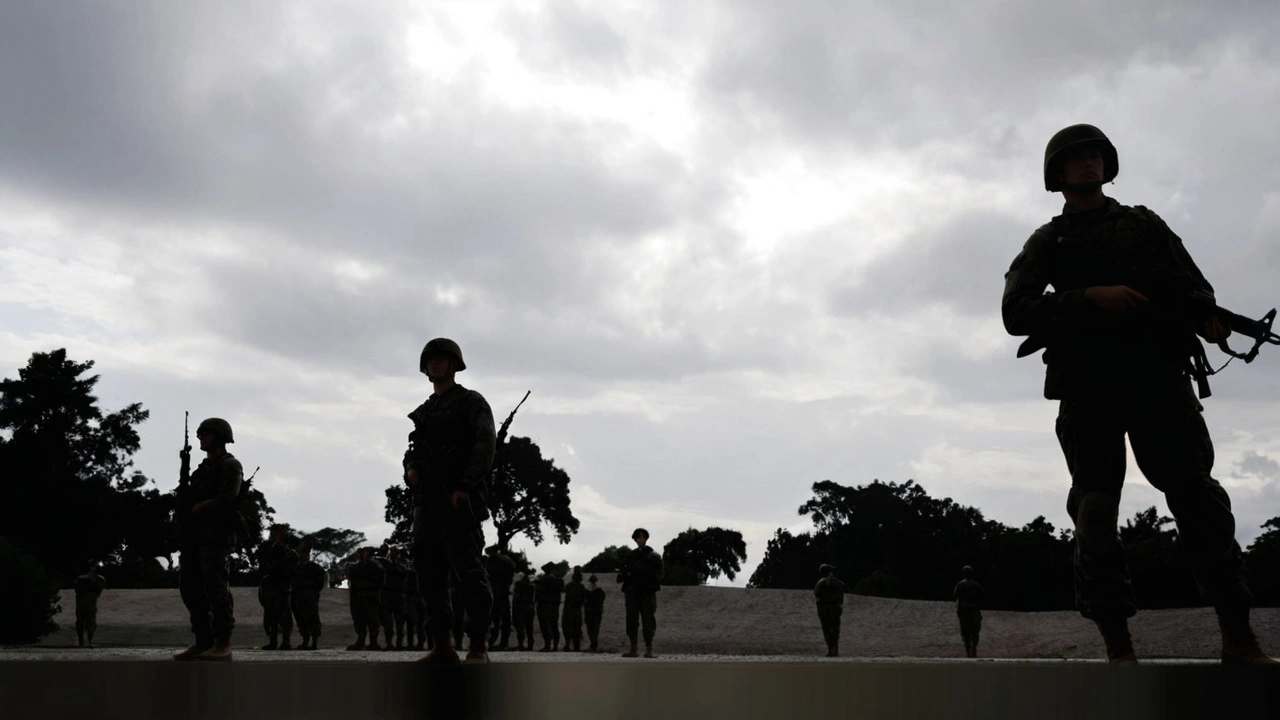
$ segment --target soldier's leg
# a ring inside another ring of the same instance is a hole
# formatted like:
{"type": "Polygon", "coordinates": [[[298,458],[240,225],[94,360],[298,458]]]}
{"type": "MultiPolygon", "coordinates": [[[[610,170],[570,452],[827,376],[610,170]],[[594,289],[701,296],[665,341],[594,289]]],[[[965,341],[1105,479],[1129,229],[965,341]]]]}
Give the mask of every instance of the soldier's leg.
{"type": "Polygon", "coordinates": [[[85,645],[85,613],[83,610],[77,609],[76,618],[76,631],[78,639],[78,645],[82,647],[85,645]]]}
{"type": "Polygon", "coordinates": [[[323,626],[320,614],[319,605],[320,590],[314,590],[309,593],[308,610],[309,618],[311,622],[311,648],[316,649],[318,640],[321,635],[323,630],[323,626]]]}
{"type": "Polygon", "coordinates": [[[630,592],[624,594],[625,616],[625,632],[632,648],[627,654],[634,657],[638,641],[637,635],[640,625],[640,617],[642,598],[640,593],[630,592]]]}
{"type": "Polygon", "coordinates": [[[205,560],[198,547],[188,546],[180,550],[179,581],[180,595],[188,611],[192,632],[195,637],[194,647],[205,648],[212,647],[214,640],[214,633],[212,621],[212,611],[205,585],[205,573],[202,567],[205,560]]]}
{"type": "Polygon", "coordinates": [[[536,605],[536,613],[539,632],[543,641],[542,651],[548,651],[551,647],[551,631],[549,627],[548,618],[549,610],[545,604],[540,603],[536,605]]]}
{"type": "Polygon", "coordinates": [[[508,648],[511,631],[512,622],[510,600],[510,594],[504,591],[498,604],[500,632],[499,641],[499,647],[503,649],[508,648]]]}
{"type": "Polygon", "coordinates": [[[264,650],[275,649],[278,645],[278,630],[273,613],[271,598],[269,592],[264,586],[260,585],[257,593],[259,602],[263,613],[263,630],[268,639],[268,643],[260,648],[264,650]]]}
{"type": "Polygon", "coordinates": [[[280,629],[282,638],[281,645],[281,650],[288,650],[292,648],[291,636],[293,628],[293,622],[290,608],[291,598],[291,593],[285,592],[278,595],[276,602],[276,612],[278,620],[278,625],[280,629]]]}
{"type": "Polygon", "coordinates": [[[454,611],[449,596],[450,566],[441,522],[426,519],[425,508],[417,508],[415,527],[415,543],[413,560],[425,606],[428,628],[434,648],[427,657],[439,662],[456,662],[457,658],[452,630],[454,622],[454,611]]]}
{"type": "Polygon", "coordinates": [[[641,612],[642,632],[646,648],[645,657],[653,657],[652,648],[653,642],[656,632],[656,619],[657,597],[656,592],[649,592],[642,595],[641,612]]]}
{"type": "Polygon", "coordinates": [[[301,588],[294,588],[290,595],[290,605],[289,610],[300,635],[302,640],[300,649],[304,649],[309,646],[310,638],[310,631],[305,609],[302,604],[302,599],[304,592],[301,588]]]}
{"type": "Polygon", "coordinates": [[[398,600],[393,607],[393,621],[395,625],[396,635],[395,647],[398,649],[404,649],[405,645],[404,643],[406,619],[405,614],[406,608],[406,604],[404,600],[398,600]]]}
{"type": "Polygon", "coordinates": [[[365,646],[366,634],[360,602],[356,592],[349,589],[348,593],[349,609],[354,629],[357,636],[356,642],[346,647],[350,651],[362,650],[365,646]]]}
{"type": "Polygon", "coordinates": [[[586,611],[586,625],[590,651],[594,652],[598,650],[598,645],[599,629],[602,617],[602,613],[596,610],[586,611]]]}
{"type": "Polygon", "coordinates": [[[229,570],[230,548],[217,546],[203,550],[201,567],[212,616],[212,628],[215,645],[228,645],[235,625],[233,597],[229,585],[229,570]]]}

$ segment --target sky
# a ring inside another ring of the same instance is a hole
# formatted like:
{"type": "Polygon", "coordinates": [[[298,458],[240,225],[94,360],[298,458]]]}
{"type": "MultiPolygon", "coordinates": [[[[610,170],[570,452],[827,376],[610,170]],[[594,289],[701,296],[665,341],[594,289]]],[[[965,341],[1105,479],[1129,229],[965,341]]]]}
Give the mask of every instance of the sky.
{"type": "MultiPolygon", "coordinates": [[[[808,529],[797,509],[821,479],[848,485],[909,480],[1014,527],[1041,516],[1063,529],[1069,477],[1053,432],[1056,403],[1043,399],[1039,357],[1019,360],[998,315],[1005,270],[1033,230],[1061,211],[1061,198],[1042,189],[1043,147],[1057,129],[1083,121],[1102,127],[1119,149],[1120,173],[1106,194],[1157,211],[1179,235],[1228,308],[1256,318],[1279,302],[1280,157],[1275,118],[1280,116],[1280,8],[1261,2],[1016,3],[1005,0],[874,2],[325,2],[321,0],[0,3],[0,377],[15,377],[32,353],[66,348],[72,360],[94,360],[101,406],[111,411],[137,401],[150,411],[135,466],[164,490],[175,486],[183,415],[227,417],[238,437],[233,449],[284,522],[301,529],[347,527],[384,539],[384,488],[399,482],[410,411],[432,392],[416,365],[424,342],[439,335],[459,341],[469,367],[457,380],[487,397],[499,422],[529,389],[511,433],[532,438],[571,478],[572,509],[583,525],[570,544],[513,542],[535,561],[584,561],[644,525],[658,548],[685,528],[726,527],[743,532],[749,556],[734,585],[746,582],[776,528],[808,529]]],[[[1215,475],[1232,495],[1242,546],[1280,509],[1280,351],[1234,365],[1217,378],[1204,412],[1218,449],[1215,475]]],[[[1131,462],[1121,517],[1163,502],[1131,462]]]]}

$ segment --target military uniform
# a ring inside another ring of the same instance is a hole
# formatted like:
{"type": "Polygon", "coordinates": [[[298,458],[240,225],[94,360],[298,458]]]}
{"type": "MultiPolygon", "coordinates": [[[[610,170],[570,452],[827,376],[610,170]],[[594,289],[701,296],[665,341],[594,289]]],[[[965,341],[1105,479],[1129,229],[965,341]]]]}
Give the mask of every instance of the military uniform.
{"type": "Polygon", "coordinates": [[[661,556],[648,545],[643,545],[628,555],[626,561],[617,576],[617,582],[621,583],[624,596],[626,633],[634,649],[637,642],[637,632],[642,630],[644,642],[647,648],[651,648],[656,631],[656,621],[657,593],[660,589],[663,565],[661,556]]]}
{"type": "Polygon", "coordinates": [[[350,610],[358,640],[347,650],[360,650],[366,648],[366,634],[369,639],[368,648],[374,650],[380,649],[377,642],[379,625],[379,611],[381,591],[385,581],[385,570],[371,559],[362,559],[349,568],[347,575],[349,591],[350,610]]]}
{"type": "Polygon", "coordinates": [[[814,593],[818,614],[828,651],[827,656],[832,657],[838,656],[838,648],[841,626],[841,621],[846,589],[846,585],[827,571],[826,575],[817,582],[814,588],[814,593]]]}
{"type": "MultiPolygon", "coordinates": [[[[481,522],[488,518],[486,481],[495,452],[495,431],[491,408],[480,394],[456,384],[441,393],[435,393],[409,415],[414,426],[404,464],[417,472],[418,484],[413,490],[415,547],[413,557],[427,608],[428,621],[438,641],[447,637],[456,615],[465,620],[473,651],[485,648],[492,603],[492,593],[481,555],[485,544],[481,522]],[[451,573],[458,579],[462,607],[454,607],[448,593],[451,573]],[[453,507],[450,497],[459,490],[469,493],[469,502],[453,507]]],[[[431,347],[431,342],[423,353],[423,369],[431,347]]]]}
{"type": "Polygon", "coordinates": [[[386,574],[380,605],[380,618],[386,640],[387,649],[392,649],[391,637],[395,637],[395,649],[404,649],[405,618],[407,598],[408,569],[396,559],[388,557],[381,561],[386,574]]]}
{"type": "Polygon", "coordinates": [[[297,552],[282,542],[269,542],[259,552],[260,585],[258,595],[263,611],[263,627],[270,642],[261,649],[272,650],[279,648],[290,650],[292,626],[290,592],[294,574],[299,562],[297,552]]]}
{"type": "Polygon", "coordinates": [[[511,586],[516,570],[516,565],[509,557],[500,551],[496,551],[487,558],[487,570],[493,594],[493,603],[489,643],[491,647],[506,650],[508,646],[512,623],[510,600],[511,586]]]}
{"type": "Polygon", "coordinates": [[[975,658],[980,633],[982,617],[981,608],[981,603],[984,593],[982,586],[970,576],[972,571],[966,567],[965,578],[958,583],[953,592],[953,598],[956,603],[956,610],[967,657],[975,658]]]}
{"type": "Polygon", "coordinates": [[[295,621],[303,641],[301,649],[316,649],[316,643],[322,632],[322,626],[319,610],[319,597],[328,580],[326,572],[322,565],[308,558],[300,562],[294,569],[291,585],[291,604],[295,621]]]}
{"type": "Polygon", "coordinates": [[[73,585],[75,593],[76,630],[79,646],[86,646],[86,634],[88,646],[93,647],[93,638],[97,628],[96,620],[98,600],[105,587],[105,579],[93,569],[89,572],[76,578],[73,585]]]}
{"type": "Polygon", "coordinates": [[[522,576],[513,584],[513,601],[512,608],[513,618],[519,650],[532,650],[534,639],[534,626],[536,589],[534,583],[527,578],[522,576]]]}
{"type": "Polygon", "coordinates": [[[203,502],[201,512],[186,516],[180,529],[179,550],[179,585],[181,598],[189,612],[190,622],[195,641],[193,648],[211,648],[215,645],[228,645],[235,624],[233,600],[228,581],[230,555],[236,541],[236,502],[243,480],[242,464],[228,451],[215,458],[206,457],[191,474],[189,487],[180,501],[189,507],[203,502]]]}
{"type": "MultiPolygon", "coordinates": [[[[584,615],[590,651],[594,652],[598,651],[599,631],[603,614],[603,607],[606,593],[602,587],[592,587],[586,591],[584,601],[584,615]]],[[[596,577],[592,575],[590,579],[593,583],[596,577]]]]}
{"type": "Polygon", "coordinates": [[[565,642],[565,650],[581,651],[583,608],[585,601],[586,589],[582,582],[580,573],[576,573],[565,587],[564,594],[564,607],[561,621],[565,642]]]}
{"type": "Polygon", "coordinates": [[[541,651],[558,650],[560,637],[558,622],[558,617],[561,598],[564,588],[563,580],[544,567],[544,574],[535,581],[536,595],[536,610],[540,633],[544,643],[541,651]]]}

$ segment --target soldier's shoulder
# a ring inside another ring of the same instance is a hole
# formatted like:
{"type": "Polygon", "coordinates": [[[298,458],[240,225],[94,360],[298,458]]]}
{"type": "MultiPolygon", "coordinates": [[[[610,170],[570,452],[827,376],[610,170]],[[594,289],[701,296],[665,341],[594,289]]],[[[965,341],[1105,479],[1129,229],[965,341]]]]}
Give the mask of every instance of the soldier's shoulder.
{"type": "Polygon", "coordinates": [[[243,468],[242,464],[231,452],[226,452],[220,457],[221,463],[225,466],[242,470],[243,468]]]}

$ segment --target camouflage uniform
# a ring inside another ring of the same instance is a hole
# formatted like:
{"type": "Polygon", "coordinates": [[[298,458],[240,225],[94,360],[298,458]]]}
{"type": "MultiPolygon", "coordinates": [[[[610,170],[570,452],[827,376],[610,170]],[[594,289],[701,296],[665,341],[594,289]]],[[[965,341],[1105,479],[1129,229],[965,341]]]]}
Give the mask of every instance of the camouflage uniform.
{"type": "Polygon", "coordinates": [[[982,621],[981,602],[984,592],[982,586],[970,577],[972,572],[971,568],[966,567],[965,578],[957,584],[952,595],[956,603],[956,610],[967,657],[975,658],[982,621]]]}
{"type": "Polygon", "coordinates": [[[827,570],[825,576],[818,581],[814,588],[817,611],[828,650],[828,656],[834,657],[838,655],[838,646],[846,585],[827,570]]]}
{"type": "Polygon", "coordinates": [[[661,589],[660,580],[663,570],[662,556],[645,544],[629,554],[617,577],[617,582],[621,583],[624,596],[626,633],[633,647],[637,641],[637,632],[642,629],[645,647],[651,647],[656,631],[657,592],[661,589]]]}
{"type": "Polygon", "coordinates": [[[413,491],[415,544],[413,556],[428,614],[428,622],[439,641],[447,637],[456,617],[465,619],[473,650],[484,648],[492,603],[492,594],[481,555],[485,544],[481,522],[488,518],[486,481],[495,452],[495,431],[491,408],[480,394],[456,384],[439,394],[433,394],[409,415],[414,424],[404,461],[406,469],[415,469],[419,480],[413,491]],[[450,574],[458,579],[462,607],[454,607],[449,595],[450,574]],[[468,492],[470,501],[454,508],[450,498],[456,490],[468,492]]]}
{"type": "Polygon", "coordinates": [[[505,650],[508,646],[512,621],[510,601],[511,584],[516,572],[516,565],[509,557],[500,551],[496,551],[487,558],[487,570],[493,594],[493,603],[489,643],[491,647],[505,650]]]}
{"type": "Polygon", "coordinates": [[[570,582],[566,584],[564,592],[564,607],[561,621],[565,642],[565,650],[581,651],[583,608],[586,597],[586,589],[582,582],[581,573],[575,573],[570,582]]]}
{"type": "Polygon", "coordinates": [[[1060,400],[1056,431],[1073,481],[1066,507],[1076,525],[1075,563],[1076,607],[1086,618],[1127,618],[1136,612],[1135,598],[1117,532],[1118,506],[1126,469],[1126,434],[1140,469],[1153,486],[1163,491],[1198,583],[1215,606],[1249,607],[1251,600],[1228,494],[1211,475],[1214,448],[1189,379],[1189,356],[1200,346],[1187,319],[1153,302],[1123,315],[1107,314],[1084,298],[1088,287],[1133,284],[1123,266],[1149,268],[1160,265],[1187,273],[1201,291],[1213,292],[1176,235],[1154,212],[1107,199],[1104,208],[1083,212],[1070,207],[1034,233],[1008,270],[1002,308],[1005,327],[1012,335],[1047,335],[1045,398],[1060,400]],[[1087,247],[1102,252],[1119,262],[1110,262],[1087,247]]]}
{"type": "Polygon", "coordinates": [[[234,626],[234,604],[228,581],[230,555],[236,541],[235,505],[243,480],[242,464],[230,453],[224,452],[216,458],[206,457],[191,474],[189,487],[181,502],[191,505],[204,503],[200,513],[188,515],[180,529],[179,550],[179,586],[182,600],[188,610],[196,647],[209,647],[229,643],[234,626]]]}
{"type": "Polygon", "coordinates": [[[263,627],[270,642],[262,648],[274,650],[278,647],[278,636],[283,636],[279,647],[286,650],[291,648],[291,634],[293,626],[291,614],[290,590],[294,574],[299,562],[297,552],[282,542],[270,542],[259,551],[260,584],[258,597],[263,609],[263,627]]]}
{"type": "Polygon", "coordinates": [[[381,592],[385,579],[385,570],[371,559],[362,559],[350,567],[347,574],[349,591],[350,610],[358,640],[347,650],[358,650],[366,648],[366,634],[369,639],[369,649],[380,649],[377,642],[379,626],[379,609],[381,592]]]}
{"type": "Polygon", "coordinates": [[[532,650],[534,639],[534,626],[536,589],[534,583],[522,575],[513,585],[513,602],[512,606],[513,622],[517,636],[518,648],[522,650],[532,650]]]}
{"type": "Polygon", "coordinates": [[[381,560],[386,576],[380,602],[380,619],[386,639],[387,650],[392,648],[392,638],[394,633],[396,649],[404,649],[405,616],[406,612],[408,569],[396,559],[388,557],[381,560]]]}
{"type": "Polygon", "coordinates": [[[105,588],[105,579],[93,569],[89,572],[76,578],[73,585],[75,592],[76,631],[80,647],[86,645],[86,634],[88,639],[88,645],[92,647],[93,637],[97,628],[96,620],[98,599],[105,588]]]}
{"type": "Polygon", "coordinates": [[[563,580],[544,568],[544,574],[535,581],[536,595],[536,611],[540,632],[544,642],[541,651],[558,650],[560,637],[558,622],[558,615],[561,598],[564,587],[563,580]]]}
{"type": "MultiPolygon", "coordinates": [[[[589,649],[593,652],[598,651],[599,630],[603,614],[603,606],[606,594],[602,587],[592,587],[585,592],[584,607],[584,612],[587,635],[590,644],[589,649]]],[[[594,575],[589,580],[594,583],[596,579],[594,575]]]]}
{"type": "Polygon", "coordinates": [[[306,557],[305,561],[300,562],[295,568],[292,578],[291,593],[291,606],[298,629],[303,639],[302,649],[316,649],[316,642],[323,631],[318,607],[321,590],[327,585],[327,573],[320,564],[306,557]]]}

